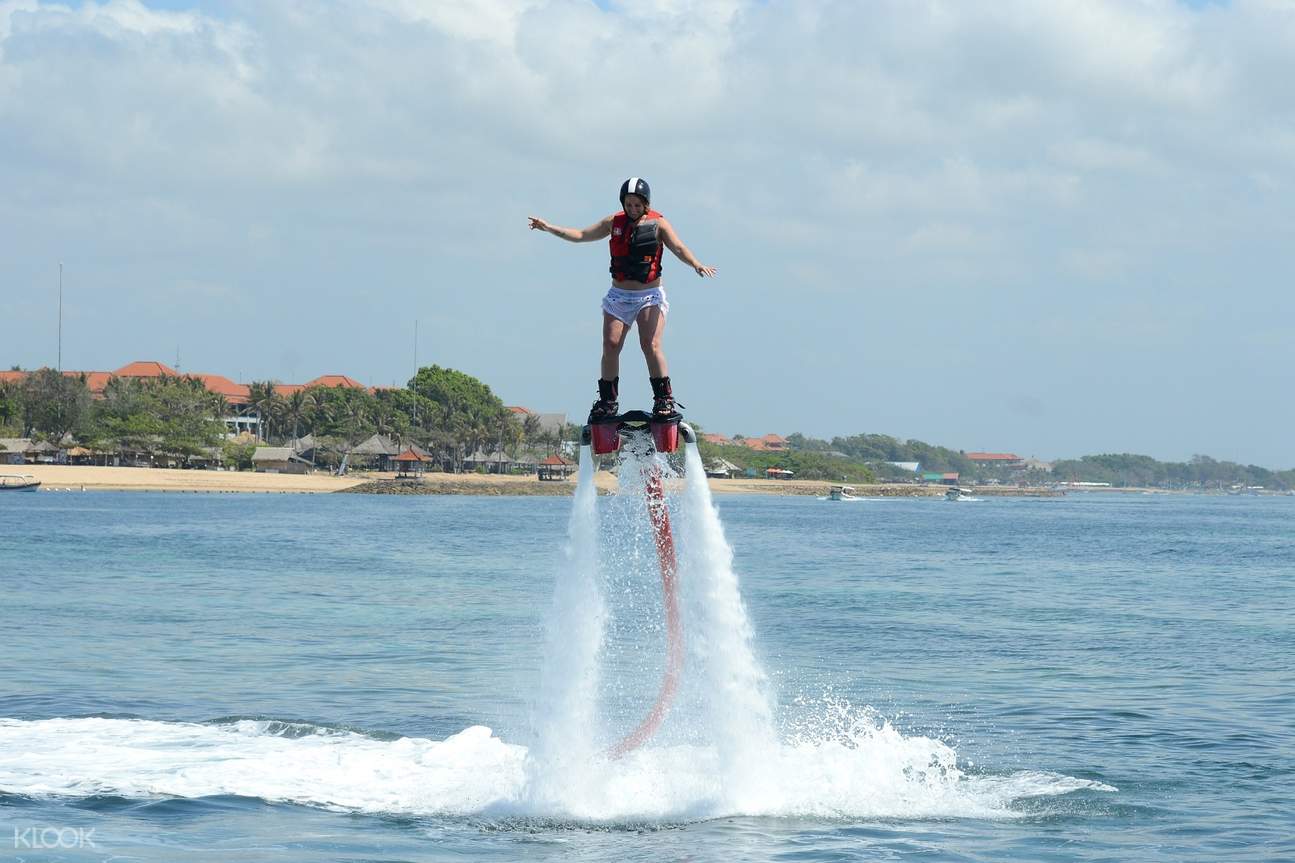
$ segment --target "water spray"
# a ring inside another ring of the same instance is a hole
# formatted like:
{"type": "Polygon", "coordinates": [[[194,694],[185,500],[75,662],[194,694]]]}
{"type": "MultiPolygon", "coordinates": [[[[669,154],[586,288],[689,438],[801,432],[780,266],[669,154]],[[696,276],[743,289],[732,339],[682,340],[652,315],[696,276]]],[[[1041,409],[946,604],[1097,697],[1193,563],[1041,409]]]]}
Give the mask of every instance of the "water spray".
{"type": "MultiPolygon", "coordinates": [[[[677,588],[678,565],[669,513],[664,496],[662,473],[659,464],[652,464],[646,476],[645,495],[661,574],[667,638],[665,672],[654,704],[638,726],[607,751],[614,759],[635,750],[654,735],[667,714],[676,692],[682,672],[684,649],[683,632],[677,588]]],[[[671,453],[677,450],[680,433],[687,443],[697,444],[695,432],[676,415],[668,418],[660,418],[641,411],[634,411],[584,427],[581,443],[592,445],[594,455],[610,454],[620,448],[622,440],[634,448],[647,448],[648,442],[659,453],[671,453]]]]}

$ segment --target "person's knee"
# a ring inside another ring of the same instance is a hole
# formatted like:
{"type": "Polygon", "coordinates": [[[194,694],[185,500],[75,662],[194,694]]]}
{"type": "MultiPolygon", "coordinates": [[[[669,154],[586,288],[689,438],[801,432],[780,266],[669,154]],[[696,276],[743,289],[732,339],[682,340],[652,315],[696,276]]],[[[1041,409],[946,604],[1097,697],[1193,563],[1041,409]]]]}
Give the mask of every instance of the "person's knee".
{"type": "Polygon", "coordinates": [[[604,336],[603,343],[603,354],[609,356],[618,356],[622,349],[624,341],[609,334],[604,336]]]}
{"type": "Polygon", "coordinates": [[[650,354],[660,353],[662,347],[662,337],[658,334],[647,335],[642,333],[640,336],[640,344],[644,352],[650,354]]]}

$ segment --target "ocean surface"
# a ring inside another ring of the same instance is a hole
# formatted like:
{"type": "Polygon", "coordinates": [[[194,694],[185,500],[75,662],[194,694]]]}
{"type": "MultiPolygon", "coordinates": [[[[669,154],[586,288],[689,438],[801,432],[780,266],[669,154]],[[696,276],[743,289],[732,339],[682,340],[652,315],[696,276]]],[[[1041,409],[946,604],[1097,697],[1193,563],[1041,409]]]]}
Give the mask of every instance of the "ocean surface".
{"type": "Polygon", "coordinates": [[[606,751],[640,719],[658,693],[665,652],[660,569],[637,488],[618,498],[583,499],[44,492],[0,495],[0,857],[3,861],[834,861],[1275,861],[1295,858],[1295,498],[1079,494],[1060,499],[826,501],[799,497],[718,497],[718,519],[702,491],[670,485],[687,651],[678,694],[655,737],[620,759],[606,751]]]}

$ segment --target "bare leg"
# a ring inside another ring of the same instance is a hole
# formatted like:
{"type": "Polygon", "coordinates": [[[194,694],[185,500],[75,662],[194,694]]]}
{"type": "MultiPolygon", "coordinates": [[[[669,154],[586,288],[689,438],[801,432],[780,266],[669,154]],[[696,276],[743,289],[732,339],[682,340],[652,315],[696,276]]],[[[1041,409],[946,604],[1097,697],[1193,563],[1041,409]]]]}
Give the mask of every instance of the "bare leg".
{"type": "Polygon", "coordinates": [[[636,317],[639,339],[647,364],[650,377],[658,378],[668,376],[667,363],[662,344],[666,320],[666,316],[658,306],[647,306],[642,309],[636,317]]]}
{"type": "Polygon", "coordinates": [[[613,380],[619,376],[619,357],[629,332],[629,326],[613,316],[603,312],[603,347],[601,363],[601,377],[605,380],[613,380]]]}

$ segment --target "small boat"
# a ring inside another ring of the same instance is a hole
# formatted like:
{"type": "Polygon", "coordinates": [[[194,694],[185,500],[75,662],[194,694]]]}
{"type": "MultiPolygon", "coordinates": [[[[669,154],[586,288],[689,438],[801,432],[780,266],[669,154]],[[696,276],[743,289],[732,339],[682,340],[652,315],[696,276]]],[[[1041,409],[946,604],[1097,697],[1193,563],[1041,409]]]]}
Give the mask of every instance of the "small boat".
{"type": "Polygon", "coordinates": [[[857,499],[853,494],[856,490],[853,486],[845,485],[834,485],[830,487],[828,499],[836,501],[857,499]]]}
{"type": "Polygon", "coordinates": [[[969,490],[958,487],[952,487],[946,490],[945,499],[949,501],[972,500],[980,500],[972,496],[969,490]]]}
{"type": "Polygon", "coordinates": [[[0,491],[35,491],[41,484],[34,476],[26,474],[0,474],[0,491]]]}

